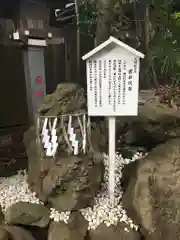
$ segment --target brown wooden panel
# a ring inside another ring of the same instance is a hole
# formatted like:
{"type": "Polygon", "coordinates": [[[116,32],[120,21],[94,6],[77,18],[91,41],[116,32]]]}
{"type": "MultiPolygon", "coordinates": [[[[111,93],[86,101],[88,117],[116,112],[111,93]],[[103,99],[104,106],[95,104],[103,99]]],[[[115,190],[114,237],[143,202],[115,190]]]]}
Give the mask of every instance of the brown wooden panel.
{"type": "Polygon", "coordinates": [[[28,118],[26,100],[26,95],[25,84],[23,64],[22,55],[21,49],[15,46],[4,46],[0,45],[0,126],[2,126],[28,124],[28,118]]]}

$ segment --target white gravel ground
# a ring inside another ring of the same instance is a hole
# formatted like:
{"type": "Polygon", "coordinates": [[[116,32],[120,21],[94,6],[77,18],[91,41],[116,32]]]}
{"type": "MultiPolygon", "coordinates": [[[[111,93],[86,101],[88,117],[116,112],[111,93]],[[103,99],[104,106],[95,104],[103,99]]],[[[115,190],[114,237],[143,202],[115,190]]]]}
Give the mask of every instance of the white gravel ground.
{"type": "MultiPolygon", "coordinates": [[[[104,159],[105,171],[104,182],[103,182],[100,190],[95,199],[95,205],[91,208],[81,209],[80,211],[85,218],[89,223],[89,229],[95,230],[101,223],[105,223],[109,228],[109,226],[118,224],[120,222],[124,222],[128,224],[131,228],[138,229],[138,228],[127,215],[125,210],[123,207],[121,199],[123,193],[121,187],[122,170],[125,165],[135,161],[143,157],[141,153],[136,153],[132,159],[123,159],[121,155],[116,154],[116,174],[115,205],[110,204],[108,196],[108,156],[104,154],[104,159]]],[[[29,190],[27,180],[27,175],[26,171],[19,171],[17,175],[12,176],[8,178],[0,178],[0,204],[4,213],[8,207],[17,202],[22,201],[34,203],[39,204],[44,204],[35,196],[37,195],[29,190]]],[[[50,208],[50,218],[56,222],[63,221],[68,224],[68,222],[71,212],[62,212],[60,213],[53,208],[50,208]]]]}

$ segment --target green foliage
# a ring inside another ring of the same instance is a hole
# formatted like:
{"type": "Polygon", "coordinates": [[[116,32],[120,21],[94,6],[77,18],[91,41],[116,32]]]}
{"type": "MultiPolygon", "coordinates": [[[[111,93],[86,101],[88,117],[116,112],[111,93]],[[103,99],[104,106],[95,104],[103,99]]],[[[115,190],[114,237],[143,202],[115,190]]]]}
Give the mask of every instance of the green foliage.
{"type": "Polygon", "coordinates": [[[180,81],[180,74],[179,76],[180,68],[180,40],[179,36],[180,28],[180,12],[171,13],[171,2],[169,1],[168,3],[164,1],[165,2],[154,9],[151,16],[153,26],[155,30],[155,35],[154,39],[150,42],[150,47],[152,55],[152,59],[154,60],[155,69],[157,76],[162,78],[171,79],[174,84],[180,81]]]}
{"type": "Polygon", "coordinates": [[[81,33],[94,37],[96,28],[97,18],[97,1],[95,0],[81,0],[80,3],[80,9],[79,24],[81,31],[81,33]]]}
{"type": "MultiPolygon", "coordinates": [[[[155,5],[154,6],[150,13],[150,30],[153,36],[149,44],[150,50],[150,54],[152,57],[153,64],[157,77],[157,81],[159,77],[160,78],[171,79],[173,83],[180,82],[180,29],[180,12],[172,13],[172,5],[175,0],[146,0],[146,2],[142,0],[137,0],[143,7],[147,3],[155,5]]],[[[100,10],[97,5],[98,0],[81,0],[80,5],[80,15],[79,24],[81,32],[85,34],[90,36],[95,37],[97,20],[98,14],[101,14],[100,10]]],[[[125,5],[122,5],[122,1],[118,0],[112,0],[113,18],[113,22],[111,26],[112,32],[116,34],[121,33],[124,29],[129,28],[129,24],[131,24],[123,13],[125,9],[125,5]]],[[[133,13],[133,4],[130,5],[130,7],[133,13]]]]}
{"type": "MultiPolygon", "coordinates": [[[[82,33],[83,33],[90,36],[95,37],[97,21],[98,19],[98,15],[100,15],[104,13],[98,7],[98,1],[96,0],[81,0],[80,3],[80,16],[79,25],[82,33]]],[[[122,2],[118,0],[112,0],[111,3],[111,10],[113,14],[112,19],[114,20],[111,27],[112,28],[112,32],[116,32],[121,30],[122,28],[123,23],[122,22],[122,2]]]]}

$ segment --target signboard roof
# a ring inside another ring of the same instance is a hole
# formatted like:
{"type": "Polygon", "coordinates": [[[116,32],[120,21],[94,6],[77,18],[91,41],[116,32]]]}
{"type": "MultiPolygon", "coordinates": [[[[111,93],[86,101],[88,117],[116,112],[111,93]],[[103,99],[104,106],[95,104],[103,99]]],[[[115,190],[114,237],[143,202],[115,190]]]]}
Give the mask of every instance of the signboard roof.
{"type": "Polygon", "coordinates": [[[111,36],[110,35],[109,39],[98,46],[83,56],[82,59],[85,60],[89,58],[100,51],[105,48],[112,43],[114,43],[119,46],[132,53],[132,54],[138,56],[136,57],[144,58],[145,55],[131,47],[119,40],[111,36]]]}

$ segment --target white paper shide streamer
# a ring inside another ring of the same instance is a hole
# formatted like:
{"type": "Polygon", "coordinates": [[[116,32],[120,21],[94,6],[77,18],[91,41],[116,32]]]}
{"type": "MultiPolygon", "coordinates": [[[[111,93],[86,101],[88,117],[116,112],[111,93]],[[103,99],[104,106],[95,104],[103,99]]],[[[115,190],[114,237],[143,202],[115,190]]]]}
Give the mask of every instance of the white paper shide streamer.
{"type": "Polygon", "coordinates": [[[47,150],[48,146],[50,139],[49,131],[47,125],[48,127],[48,118],[45,118],[43,126],[41,136],[42,134],[42,143],[44,147],[45,150],[46,148],[47,150]]]}
{"type": "Polygon", "coordinates": [[[74,133],[74,129],[72,125],[72,117],[73,116],[69,115],[68,127],[68,131],[69,139],[74,150],[73,153],[74,155],[78,155],[79,154],[78,141],[77,139],[76,141],[76,134],[74,133]]]}
{"type": "MultiPolygon", "coordinates": [[[[68,124],[67,129],[68,139],[73,149],[73,154],[76,155],[80,154],[81,151],[84,154],[86,154],[87,142],[87,131],[86,124],[89,124],[86,120],[86,114],[82,115],[68,115],[68,124]],[[73,126],[73,122],[74,118],[78,118],[79,122],[79,126],[81,130],[81,135],[82,135],[79,140],[73,126]],[[82,116],[82,118],[79,117],[82,116]]],[[[53,123],[51,122],[53,117],[45,117],[44,121],[41,134],[42,144],[45,150],[47,156],[51,157],[55,155],[57,151],[58,145],[57,126],[58,122],[58,118],[56,117],[54,118],[53,123]]],[[[62,125],[64,124],[64,115],[63,115],[59,117],[62,125]]]]}
{"type": "MultiPolygon", "coordinates": [[[[73,118],[70,114],[68,124],[68,129],[69,141],[70,141],[74,151],[73,152],[74,155],[78,155],[80,153],[79,146],[80,148],[80,143],[77,139],[77,137],[72,124],[72,118],[73,118]]],[[[83,133],[82,140],[82,150],[85,155],[86,151],[86,115],[83,115],[83,127],[82,132],[83,130],[82,135],[83,133]]]]}
{"type": "Polygon", "coordinates": [[[46,152],[46,156],[51,157],[55,156],[58,146],[58,141],[57,132],[56,128],[58,120],[57,118],[58,117],[54,118],[53,125],[51,125],[51,120],[47,118],[45,118],[43,126],[41,136],[42,134],[42,143],[46,152]]]}

